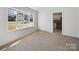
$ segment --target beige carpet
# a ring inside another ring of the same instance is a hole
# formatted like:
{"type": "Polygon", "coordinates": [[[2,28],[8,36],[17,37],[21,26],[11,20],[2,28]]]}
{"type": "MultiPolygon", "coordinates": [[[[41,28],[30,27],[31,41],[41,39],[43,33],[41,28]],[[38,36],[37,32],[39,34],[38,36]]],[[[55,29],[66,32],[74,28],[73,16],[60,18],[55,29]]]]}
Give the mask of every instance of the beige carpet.
{"type": "Polygon", "coordinates": [[[79,39],[70,37],[64,36],[59,33],[53,33],[53,34],[41,31],[36,31],[38,32],[35,32],[30,35],[25,37],[16,43],[5,49],[3,50],[8,51],[75,51],[79,50],[79,39]]]}

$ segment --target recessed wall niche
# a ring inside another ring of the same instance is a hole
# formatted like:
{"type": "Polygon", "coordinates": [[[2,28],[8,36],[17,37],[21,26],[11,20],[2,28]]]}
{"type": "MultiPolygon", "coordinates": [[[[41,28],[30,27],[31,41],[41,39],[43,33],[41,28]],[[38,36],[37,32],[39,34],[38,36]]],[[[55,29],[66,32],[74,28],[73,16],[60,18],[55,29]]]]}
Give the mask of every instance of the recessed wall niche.
{"type": "Polygon", "coordinates": [[[12,30],[22,29],[32,27],[34,26],[34,18],[33,15],[34,17],[33,13],[29,12],[30,11],[25,11],[13,8],[8,8],[8,29],[9,31],[12,30]]]}

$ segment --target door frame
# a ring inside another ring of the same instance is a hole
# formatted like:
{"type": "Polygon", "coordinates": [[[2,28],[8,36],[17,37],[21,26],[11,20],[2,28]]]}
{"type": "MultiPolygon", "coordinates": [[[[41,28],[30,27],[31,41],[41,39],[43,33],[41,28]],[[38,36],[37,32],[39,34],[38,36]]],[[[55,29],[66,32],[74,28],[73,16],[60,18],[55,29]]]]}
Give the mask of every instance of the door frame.
{"type": "MultiPolygon", "coordinates": [[[[59,11],[59,12],[53,12],[53,15],[54,13],[62,13],[62,31],[61,31],[61,34],[63,34],[63,12],[62,11],[59,11]]],[[[54,32],[53,22],[54,20],[52,19],[52,27],[53,27],[53,32],[54,32]]],[[[52,17],[52,18],[54,18],[52,17]]]]}

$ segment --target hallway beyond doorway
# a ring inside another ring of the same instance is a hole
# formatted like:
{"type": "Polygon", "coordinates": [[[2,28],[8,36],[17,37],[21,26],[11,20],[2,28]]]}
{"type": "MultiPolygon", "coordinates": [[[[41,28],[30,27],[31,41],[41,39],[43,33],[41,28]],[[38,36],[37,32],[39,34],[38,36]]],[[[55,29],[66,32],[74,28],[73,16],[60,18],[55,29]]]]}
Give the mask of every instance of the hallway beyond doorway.
{"type": "Polygon", "coordinates": [[[53,13],[53,30],[54,32],[58,32],[62,33],[62,12],[55,12],[57,13],[53,13]]]}

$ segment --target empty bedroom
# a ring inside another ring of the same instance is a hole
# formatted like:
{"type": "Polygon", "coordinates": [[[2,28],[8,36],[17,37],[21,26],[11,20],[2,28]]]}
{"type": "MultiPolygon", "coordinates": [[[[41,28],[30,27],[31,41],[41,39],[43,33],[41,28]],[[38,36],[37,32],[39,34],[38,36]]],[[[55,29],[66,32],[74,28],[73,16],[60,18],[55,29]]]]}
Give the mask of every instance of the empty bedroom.
{"type": "Polygon", "coordinates": [[[0,50],[3,51],[79,51],[79,16],[78,18],[79,14],[79,7],[0,7],[0,50]]]}

